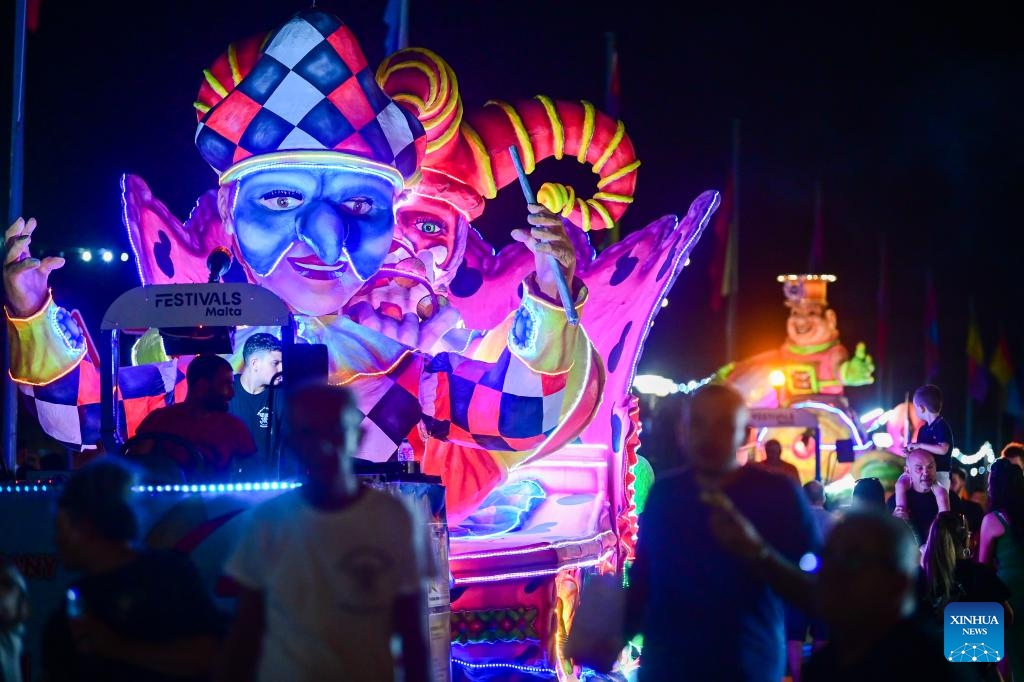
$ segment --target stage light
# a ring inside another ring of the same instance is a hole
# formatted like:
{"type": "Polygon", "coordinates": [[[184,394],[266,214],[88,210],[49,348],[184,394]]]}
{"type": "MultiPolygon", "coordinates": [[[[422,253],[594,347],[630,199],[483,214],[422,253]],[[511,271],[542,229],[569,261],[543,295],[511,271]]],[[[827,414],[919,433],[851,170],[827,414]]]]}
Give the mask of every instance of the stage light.
{"type": "Polygon", "coordinates": [[[112,262],[113,258],[113,254],[108,250],[101,250],[101,257],[104,263],[108,263],[112,262]]]}
{"type": "Polygon", "coordinates": [[[642,394],[664,397],[670,394],[676,393],[680,390],[678,384],[670,379],[656,375],[638,375],[634,378],[633,385],[633,389],[642,394]]]}
{"type": "Polygon", "coordinates": [[[771,371],[769,375],[769,382],[772,387],[777,389],[782,388],[785,384],[786,379],[785,377],[785,373],[781,370],[776,369],[771,371]]]}
{"type": "Polygon", "coordinates": [[[664,308],[668,307],[669,303],[668,299],[667,298],[663,298],[661,302],[661,307],[664,308]]]}
{"type": "Polygon", "coordinates": [[[120,255],[120,261],[123,262],[128,262],[129,260],[129,254],[126,252],[122,252],[120,255]]]}
{"type": "Polygon", "coordinates": [[[881,449],[891,448],[894,442],[892,436],[887,432],[883,432],[879,431],[871,435],[871,440],[875,446],[881,449]]]}
{"type": "Polygon", "coordinates": [[[89,250],[83,250],[81,253],[81,260],[85,262],[90,262],[92,259],[92,252],[89,250]]]}

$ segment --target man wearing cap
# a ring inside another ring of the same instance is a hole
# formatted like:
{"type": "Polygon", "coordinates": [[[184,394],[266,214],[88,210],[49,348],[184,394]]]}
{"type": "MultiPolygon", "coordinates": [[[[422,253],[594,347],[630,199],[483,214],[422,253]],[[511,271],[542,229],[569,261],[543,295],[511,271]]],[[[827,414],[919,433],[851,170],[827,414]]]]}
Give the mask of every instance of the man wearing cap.
{"type": "MultiPolygon", "coordinates": [[[[536,271],[524,279],[522,304],[502,325],[508,342],[495,362],[480,362],[452,353],[427,355],[380,332],[380,320],[353,319],[345,305],[378,272],[393,240],[395,198],[416,178],[425,147],[424,130],[414,115],[383,93],[349,29],[335,17],[313,9],[299,13],[272,35],[235,44],[206,72],[196,105],[200,117],[196,140],[200,153],[220,175],[215,205],[220,219],[203,234],[175,234],[172,249],[188,243],[229,245],[249,281],[272,290],[294,310],[299,340],[328,345],[331,383],[351,385],[364,418],[363,458],[388,461],[412,431],[425,443],[420,454],[424,472],[441,475],[447,488],[450,521],[470,512],[517,465],[556,450],[577,436],[597,410],[604,376],[602,364],[579,327],[567,324],[555,281],[560,274],[568,281],[578,310],[586,300],[586,287],[574,278],[575,256],[560,219],[539,206],[530,206],[529,229],[512,233],[535,253],[536,271]]],[[[12,376],[23,385],[52,384],[87,364],[84,334],[48,294],[47,277],[62,261],[30,258],[29,244],[36,222],[19,220],[8,229],[5,275],[12,348],[12,376]]],[[[138,258],[143,271],[159,262],[157,235],[144,235],[138,258]]],[[[418,333],[433,333],[428,319],[418,333]]],[[[436,326],[451,322],[438,314],[436,326]]]]}

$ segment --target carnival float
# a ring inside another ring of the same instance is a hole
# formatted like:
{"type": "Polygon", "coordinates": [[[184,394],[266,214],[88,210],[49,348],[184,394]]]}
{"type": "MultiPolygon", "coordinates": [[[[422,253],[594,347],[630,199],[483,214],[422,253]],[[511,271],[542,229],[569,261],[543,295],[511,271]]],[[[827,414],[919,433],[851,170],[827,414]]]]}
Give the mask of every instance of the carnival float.
{"type": "MultiPolygon", "coordinates": [[[[237,41],[203,71],[196,103],[196,146],[219,180],[181,222],[139,176],[122,178],[123,220],[134,250],[141,284],[110,305],[96,341],[75,311],[64,310],[48,288],[46,263],[7,284],[12,375],[26,404],[50,435],[87,456],[98,447],[123,454],[144,414],[184,395],[184,366],[199,347],[236,358],[247,335],[259,330],[279,334],[286,347],[285,374],[302,347],[324,349],[323,377],[352,388],[362,411],[367,482],[416,500],[428,523],[440,563],[450,574],[431,589],[431,634],[439,679],[540,677],[574,681],[587,673],[562,652],[590,573],[620,573],[632,558],[636,538],[638,481],[645,482],[637,401],[630,387],[651,324],[719,202],[716,191],[703,192],[681,216],[667,215],[597,253],[590,236],[619,222],[632,200],[640,165],[624,125],[585,102],[546,97],[465,108],[454,71],[437,53],[421,47],[398,51],[374,69],[343,21],[315,8],[298,13],[274,31],[237,41]],[[564,219],[566,233],[547,254],[518,241],[496,251],[472,225],[502,189],[530,194],[529,176],[544,158],[589,166],[598,179],[590,197],[564,184],[544,183],[535,200],[564,219]]],[[[216,595],[230,608],[232,595],[218,571],[250,506],[297,484],[292,481],[150,480],[138,488],[148,521],[147,543],[190,551],[216,595]]],[[[4,538],[3,553],[41,568],[27,571],[42,614],[58,603],[66,580],[49,539],[51,497],[59,483],[36,482],[6,486],[3,513],[26,522],[4,538]]],[[[727,378],[739,382],[744,370],[738,363],[727,378]]]]}

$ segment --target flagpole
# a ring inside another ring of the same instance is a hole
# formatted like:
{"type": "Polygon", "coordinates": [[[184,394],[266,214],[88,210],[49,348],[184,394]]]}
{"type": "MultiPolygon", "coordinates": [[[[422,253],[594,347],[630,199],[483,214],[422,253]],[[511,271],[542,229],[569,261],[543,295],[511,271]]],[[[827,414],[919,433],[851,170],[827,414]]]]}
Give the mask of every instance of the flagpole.
{"type": "Polygon", "coordinates": [[[813,230],[811,242],[808,268],[807,272],[811,274],[817,273],[819,269],[823,266],[823,207],[822,184],[819,180],[814,183],[814,203],[813,230]]]}
{"type": "MultiPolygon", "coordinates": [[[[618,87],[618,59],[616,39],[616,34],[610,31],[605,33],[606,72],[605,77],[605,98],[604,109],[606,114],[610,117],[617,120],[619,116],[618,87]]],[[[621,237],[620,221],[615,221],[610,227],[605,241],[606,245],[618,243],[621,237]]]]}
{"type": "MultiPolygon", "coordinates": [[[[963,446],[963,452],[972,452],[973,398],[971,394],[971,373],[969,365],[966,372],[965,391],[965,417],[964,424],[965,434],[963,446]]],[[[969,322],[968,331],[968,345],[970,342],[970,336],[974,323],[974,300],[972,295],[968,300],[969,313],[968,318],[969,322]]]]}
{"type": "MultiPolygon", "coordinates": [[[[27,0],[15,0],[14,51],[12,89],[12,107],[8,225],[12,224],[22,213],[24,160],[24,85],[27,0]]],[[[3,472],[12,477],[16,470],[17,389],[10,375],[10,343],[9,334],[5,322],[2,355],[3,389],[2,412],[3,439],[2,454],[3,472]]]]}
{"type": "Polygon", "coordinates": [[[877,397],[879,405],[889,407],[891,398],[891,381],[892,373],[887,358],[888,338],[888,253],[886,237],[883,232],[880,239],[879,270],[878,288],[876,296],[876,347],[873,353],[881,368],[878,380],[878,392],[877,397]]]}
{"type": "Polygon", "coordinates": [[[739,212],[740,182],[739,168],[740,158],[740,119],[736,117],[733,121],[732,134],[732,210],[727,251],[728,260],[726,265],[729,281],[729,290],[726,323],[726,361],[731,362],[735,360],[735,321],[737,304],[738,282],[739,212]]]}

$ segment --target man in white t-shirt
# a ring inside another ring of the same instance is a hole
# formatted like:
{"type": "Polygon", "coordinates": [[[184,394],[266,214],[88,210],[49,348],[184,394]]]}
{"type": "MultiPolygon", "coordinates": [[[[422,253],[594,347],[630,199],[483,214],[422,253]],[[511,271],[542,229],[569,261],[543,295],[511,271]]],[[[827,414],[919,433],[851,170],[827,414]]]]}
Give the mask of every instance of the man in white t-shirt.
{"type": "Polygon", "coordinates": [[[394,635],[401,641],[402,678],[407,682],[427,681],[431,678],[425,607],[426,584],[436,570],[427,550],[425,532],[409,507],[396,496],[361,486],[353,473],[352,460],[359,448],[361,416],[348,389],[310,384],[287,396],[284,444],[307,471],[303,486],[252,508],[250,522],[224,571],[241,586],[237,612],[227,646],[223,679],[297,682],[326,680],[391,681],[396,678],[397,665],[390,646],[394,635]]]}

